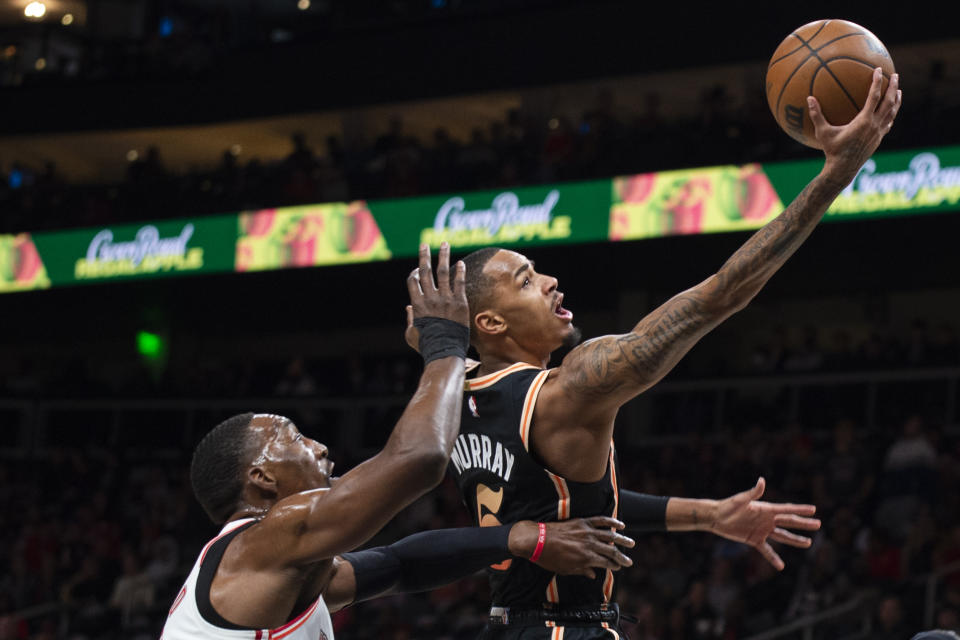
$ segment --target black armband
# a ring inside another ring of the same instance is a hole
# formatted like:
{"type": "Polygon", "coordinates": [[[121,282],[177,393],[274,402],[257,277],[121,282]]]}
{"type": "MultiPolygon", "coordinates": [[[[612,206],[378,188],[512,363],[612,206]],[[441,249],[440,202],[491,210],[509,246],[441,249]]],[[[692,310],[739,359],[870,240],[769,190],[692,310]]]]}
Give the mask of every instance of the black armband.
{"type": "Polygon", "coordinates": [[[666,531],[666,510],[669,497],[657,496],[629,491],[621,490],[619,497],[618,516],[620,520],[624,522],[628,531],[641,532],[666,531]]]}
{"type": "Polygon", "coordinates": [[[413,324],[419,331],[419,350],[426,364],[436,359],[454,356],[465,359],[469,346],[469,328],[462,324],[447,319],[434,317],[415,318],[413,324]]]}
{"type": "Polygon", "coordinates": [[[343,554],[342,558],[353,566],[356,584],[354,603],[393,593],[403,593],[430,590],[473,574],[486,566],[500,562],[511,557],[508,544],[511,525],[495,527],[478,527],[429,531],[412,535],[391,545],[343,554]]]}

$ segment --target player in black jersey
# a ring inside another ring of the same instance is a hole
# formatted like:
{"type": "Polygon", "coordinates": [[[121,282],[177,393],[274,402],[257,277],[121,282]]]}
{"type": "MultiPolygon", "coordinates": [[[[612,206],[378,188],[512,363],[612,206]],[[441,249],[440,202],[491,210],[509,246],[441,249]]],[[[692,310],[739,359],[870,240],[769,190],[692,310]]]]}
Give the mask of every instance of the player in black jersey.
{"type": "MultiPolygon", "coordinates": [[[[701,337],[748,303],[812,231],[834,199],[854,177],[891,127],[901,102],[896,75],[884,96],[878,69],[865,107],[850,124],[838,127],[826,123],[814,98],[808,105],[825,158],[823,170],[780,215],[753,235],[717,272],[698,285],[671,298],[640,321],[628,334],[598,337],[572,349],[557,368],[545,369],[553,351],[564,345],[573,346],[580,340],[555,278],[537,272],[529,259],[513,251],[485,248],[466,257],[472,343],[481,358],[475,377],[467,381],[462,409],[461,429],[450,465],[476,522],[481,525],[525,519],[559,519],[596,514],[617,515],[630,526],[633,513],[659,513],[667,530],[703,529],[756,547],[778,570],[784,566],[768,541],[804,547],[811,541],[785,528],[816,529],[811,505],[776,505],[757,501],[764,489],[762,478],[754,489],[721,501],[651,498],[618,491],[613,434],[614,420],[620,406],[658,382],[701,337]]],[[[493,607],[485,638],[617,638],[616,612],[611,604],[612,574],[591,579],[554,576],[524,561],[511,561],[492,567],[493,607]]]]}
{"type": "Polygon", "coordinates": [[[443,245],[435,281],[427,247],[420,247],[420,267],[407,279],[412,306],[422,333],[419,347],[426,363],[416,393],[407,405],[382,451],[339,478],[330,477],[334,466],[324,445],[303,435],[289,419],[271,414],[238,414],[217,426],[197,445],[189,474],[196,498],[213,521],[224,526],[220,535],[204,548],[172,606],[161,637],[171,640],[289,638],[332,638],[331,610],[384,594],[432,588],[470,574],[484,565],[520,554],[554,570],[593,576],[593,567],[615,570],[632,563],[609,543],[632,546],[632,541],[611,531],[610,527],[623,528],[615,519],[601,517],[562,523],[519,522],[496,528],[448,530],[422,533],[387,547],[347,554],[381,529],[397,512],[441,481],[457,433],[469,323],[462,263],[455,266],[448,286],[449,246],[443,245]]]}

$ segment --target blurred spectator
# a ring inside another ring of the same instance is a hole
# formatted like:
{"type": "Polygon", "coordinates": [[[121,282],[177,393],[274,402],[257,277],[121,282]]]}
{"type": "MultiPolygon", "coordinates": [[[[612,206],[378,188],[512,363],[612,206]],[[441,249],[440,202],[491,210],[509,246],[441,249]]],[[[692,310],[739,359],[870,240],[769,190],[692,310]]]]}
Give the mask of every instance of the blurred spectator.
{"type": "Polygon", "coordinates": [[[707,601],[707,592],[705,582],[696,579],[690,586],[683,604],[683,616],[685,620],[685,638],[716,638],[721,636],[723,630],[721,617],[716,615],[710,608],[707,601]]]}
{"type": "Polygon", "coordinates": [[[917,516],[910,525],[904,544],[902,557],[903,567],[903,575],[918,575],[929,573],[933,568],[933,556],[935,545],[937,541],[937,527],[929,506],[924,504],[920,509],[917,516]]]}
{"type": "Polygon", "coordinates": [[[82,559],[80,567],[72,576],[68,577],[61,590],[61,601],[76,611],[76,627],[82,632],[90,632],[108,625],[106,606],[113,587],[109,569],[105,568],[103,561],[95,555],[89,554],[82,559]]]}
{"type": "Polygon", "coordinates": [[[575,149],[575,141],[574,132],[566,116],[560,116],[550,120],[548,124],[549,131],[544,141],[541,156],[542,162],[540,178],[545,181],[566,178],[564,167],[573,156],[575,149]]]}
{"type": "Polygon", "coordinates": [[[292,170],[300,170],[307,174],[311,172],[314,166],[315,160],[313,152],[307,144],[305,135],[301,132],[296,132],[291,135],[291,140],[293,149],[286,159],[286,163],[292,170]]]}
{"type": "Polygon", "coordinates": [[[128,181],[134,185],[141,185],[151,187],[162,181],[166,174],[160,155],[159,149],[155,146],[149,146],[144,157],[134,159],[128,166],[128,181]]]}
{"type": "Polygon", "coordinates": [[[869,532],[868,545],[865,556],[869,576],[877,584],[891,584],[899,580],[902,576],[902,549],[896,545],[891,536],[884,530],[880,528],[874,528],[869,532]]]}
{"type": "Polygon", "coordinates": [[[858,508],[869,495],[875,484],[875,475],[862,444],[858,443],[854,422],[848,419],[840,419],[834,425],[832,449],[825,464],[825,485],[823,494],[818,504],[825,508],[847,505],[858,508]]]}
{"type": "Polygon", "coordinates": [[[950,608],[943,608],[937,613],[936,622],[936,627],[939,629],[960,629],[960,614],[956,609],[950,608]]]}
{"type": "Polygon", "coordinates": [[[909,636],[909,630],[904,623],[903,616],[903,604],[898,596],[887,596],[880,601],[877,611],[877,626],[872,636],[875,640],[901,640],[909,636]]]}
{"type": "Polygon", "coordinates": [[[741,586],[733,579],[731,561],[726,558],[716,558],[713,562],[713,566],[707,581],[707,593],[706,598],[710,607],[717,616],[724,618],[733,603],[738,600],[741,594],[741,586]]]}
{"type": "Polygon", "coordinates": [[[149,575],[141,569],[139,559],[129,548],[122,553],[122,574],[115,582],[109,600],[109,606],[118,612],[122,628],[130,628],[136,617],[147,612],[154,605],[155,591],[154,584],[149,575]]]}
{"type": "Polygon", "coordinates": [[[292,135],[293,151],[285,160],[286,170],[281,189],[281,199],[284,204],[291,203],[309,202],[317,197],[314,181],[314,172],[316,165],[312,150],[307,146],[304,134],[297,132],[292,135]]]}
{"type": "Polygon", "coordinates": [[[916,516],[921,503],[929,501],[936,471],[937,455],[925,431],[925,426],[921,417],[914,415],[905,420],[902,434],[888,449],[885,458],[880,490],[882,499],[877,515],[877,523],[899,539],[906,536],[911,523],[916,516]]]}

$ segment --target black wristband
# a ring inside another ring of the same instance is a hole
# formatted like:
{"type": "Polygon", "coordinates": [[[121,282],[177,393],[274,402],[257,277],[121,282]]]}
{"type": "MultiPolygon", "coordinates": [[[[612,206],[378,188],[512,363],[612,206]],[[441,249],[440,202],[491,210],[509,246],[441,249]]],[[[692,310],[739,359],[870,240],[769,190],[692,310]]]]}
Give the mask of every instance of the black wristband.
{"type": "Polygon", "coordinates": [[[643,532],[666,531],[666,507],[670,497],[650,495],[621,489],[619,504],[618,516],[626,525],[627,531],[643,532]]]}
{"type": "Polygon", "coordinates": [[[419,331],[419,350],[426,364],[437,359],[453,356],[465,359],[469,345],[469,329],[464,325],[447,319],[434,317],[415,318],[413,324],[419,331]]]}

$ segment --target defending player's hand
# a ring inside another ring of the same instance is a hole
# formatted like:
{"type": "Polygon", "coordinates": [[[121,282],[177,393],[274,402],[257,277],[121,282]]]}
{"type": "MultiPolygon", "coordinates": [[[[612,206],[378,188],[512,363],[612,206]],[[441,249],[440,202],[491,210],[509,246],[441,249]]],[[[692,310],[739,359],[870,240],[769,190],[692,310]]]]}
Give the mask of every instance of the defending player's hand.
{"type": "Polygon", "coordinates": [[[443,243],[440,248],[435,279],[431,263],[430,250],[428,244],[421,245],[419,252],[419,267],[413,270],[406,280],[410,297],[412,314],[414,319],[431,317],[447,319],[468,326],[470,321],[465,289],[465,264],[459,260],[455,266],[455,277],[451,286],[449,263],[450,249],[448,243],[443,243]]]}
{"type": "Polygon", "coordinates": [[[886,93],[882,91],[883,72],[879,68],[874,71],[873,80],[864,107],[852,121],[842,126],[832,126],[825,118],[815,97],[808,97],[808,105],[811,119],[815,128],[815,136],[827,157],[825,169],[837,171],[843,180],[853,180],[857,172],[875,151],[883,138],[890,130],[901,104],[902,94],[899,88],[899,77],[897,73],[892,74],[886,93]]]}
{"type": "MultiPolygon", "coordinates": [[[[580,575],[591,578],[595,577],[594,568],[615,570],[632,565],[632,560],[621,552],[618,547],[633,548],[635,541],[614,531],[623,529],[625,525],[614,518],[602,516],[583,519],[579,518],[560,522],[546,523],[546,535],[543,550],[536,564],[553,573],[564,575],[580,575]]],[[[527,539],[520,544],[533,550],[537,534],[537,524],[530,522],[526,533],[527,539]]],[[[525,548],[520,557],[530,557],[525,548]]]]}
{"type": "Polygon", "coordinates": [[[771,565],[779,571],[785,566],[783,561],[770,545],[770,540],[800,548],[808,548],[812,543],[811,538],[791,533],[786,528],[814,531],[820,528],[821,520],[809,517],[815,514],[815,505],[782,503],[771,503],[758,500],[765,490],[765,480],[761,477],[753,488],[719,501],[715,519],[710,528],[712,532],[729,539],[747,544],[757,549],[771,565]]]}
{"type": "MultiPolygon", "coordinates": [[[[419,353],[419,345],[420,335],[419,330],[414,324],[414,318],[412,305],[407,305],[405,310],[406,312],[406,326],[404,336],[406,342],[410,348],[419,353]]],[[[479,362],[470,358],[465,358],[465,369],[469,372],[477,366],[479,362]]]]}
{"type": "Polygon", "coordinates": [[[406,305],[406,327],[404,335],[404,339],[410,348],[419,353],[419,331],[414,324],[413,305],[406,305]]]}

